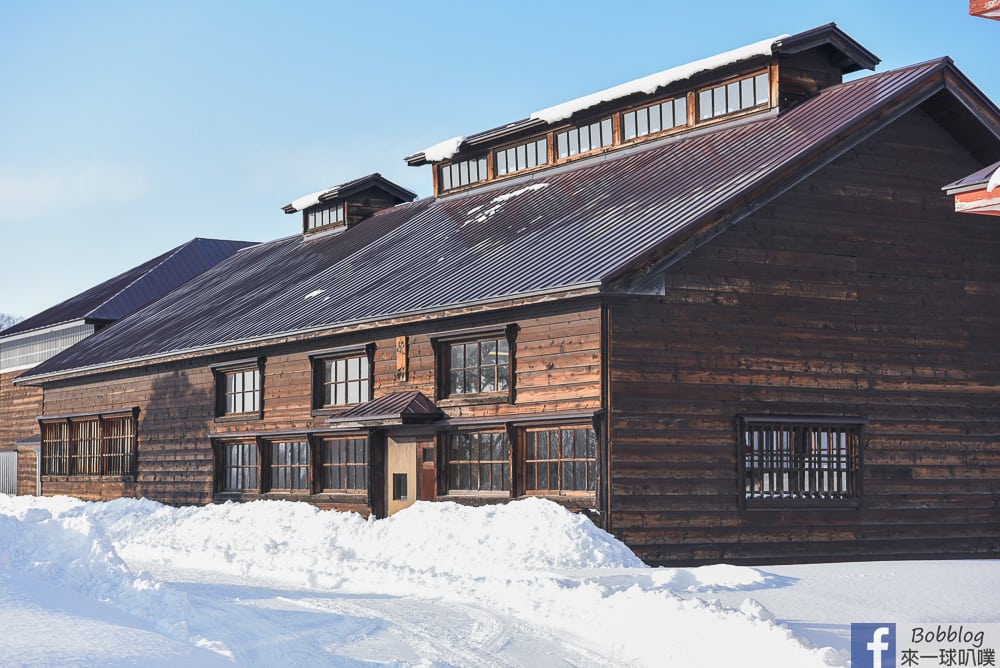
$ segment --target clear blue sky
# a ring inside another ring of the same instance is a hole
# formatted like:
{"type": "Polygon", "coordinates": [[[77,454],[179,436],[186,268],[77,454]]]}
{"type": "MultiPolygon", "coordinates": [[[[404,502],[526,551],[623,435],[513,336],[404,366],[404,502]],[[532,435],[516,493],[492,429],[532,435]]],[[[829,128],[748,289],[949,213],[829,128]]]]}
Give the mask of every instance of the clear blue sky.
{"type": "Polygon", "coordinates": [[[679,64],[784,33],[793,33],[833,21],[883,59],[879,72],[948,54],[991,99],[1000,102],[1000,22],[969,17],[966,0],[843,0],[833,3],[796,0],[610,3],[606,2],[331,2],[57,2],[0,0],[0,255],[3,265],[0,311],[27,317],[195,236],[264,241],[296,233],[299,217],[282,214],[281,206],[304,194],[375,171],[423,195],[431,194],[430,167],[407,168],[402,157],[441,140],[523,118],[532,111],[679,64]]]}

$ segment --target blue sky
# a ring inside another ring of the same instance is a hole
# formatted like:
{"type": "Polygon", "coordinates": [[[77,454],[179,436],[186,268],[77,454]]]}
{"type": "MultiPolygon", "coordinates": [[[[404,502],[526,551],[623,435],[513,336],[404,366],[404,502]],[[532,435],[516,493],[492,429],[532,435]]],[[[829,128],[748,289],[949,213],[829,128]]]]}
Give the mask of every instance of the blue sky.
{"type": "Polygon", "coordinates": [[[301,195],[376,171],[424,196],[431,193],[430,167],[407,168],[402,157],[449,137],[486,129],[527,116],[533,111],[666,68],[784,33],[793,33],[833,21],[882,59],[879,72],[948,54],[992,100],[1000,102],[1000,22],[969,17],[965,0],[844,0],[834,3],[792,1],[634,2],[376,2],[39,2],[0,0],[0,246],[6,279],[0,293],[0,311],[27,317],[195,236],[264,241],[296,233],[299,217],[284,214],[280,207],[301,195]]]}

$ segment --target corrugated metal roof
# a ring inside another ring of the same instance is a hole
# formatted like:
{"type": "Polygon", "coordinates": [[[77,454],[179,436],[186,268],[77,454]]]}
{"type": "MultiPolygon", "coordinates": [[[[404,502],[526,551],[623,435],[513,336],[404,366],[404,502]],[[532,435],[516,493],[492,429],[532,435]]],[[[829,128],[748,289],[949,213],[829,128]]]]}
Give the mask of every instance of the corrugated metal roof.
{"type": "Polygon", "coordinates": [[[0,338],[78,320],[114,321],[151,303],[188,280],[252,243],[248,242],[196,238],[60,303],[0,332],[0,338]]]}
{"type": "Polygon", "coordinates": [[[384,210],[340,234],[310,239],[296,236],[246,249],[166,297],[154,306],[130,316],[37,367],[34,376],[87,368],[103,368],[115,363],[318,329],[530,294],[599,285],[681,242],[692,230],[729,208],[750,208],[758,190],[782,177],[803,179],[818,160],[831,159],[862,139],[866,130],[914,106],[944,85],[943,71],[954,66],[946,58],[833,86],[781,115],[763,115],[757,120],[681,136],[439,199],[426,199],[384,210]]]}
{"type": "Polygon", "coordinates": [[[329,423],[381,421],[393,420],[405,423],[435,421],[445,416],[444,412],[422,393],[418,391],[391,393],[351,408],[328,418],[329,423]]]}

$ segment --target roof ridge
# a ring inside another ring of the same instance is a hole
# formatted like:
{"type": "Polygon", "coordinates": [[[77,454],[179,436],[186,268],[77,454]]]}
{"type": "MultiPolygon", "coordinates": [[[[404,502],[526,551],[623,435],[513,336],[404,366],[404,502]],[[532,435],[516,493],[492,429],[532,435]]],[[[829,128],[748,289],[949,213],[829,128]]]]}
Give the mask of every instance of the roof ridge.
{"type": "Polygon", "coordinates": [[[139,282],[161,267],[166,262],[175,257],[180,251],[194,243],[197,237],[167,251],[160,256],[162,260],[143,272],[116,293],[112,295],[83,315],[83,318],[91,317],[96,312],[100,310],[106,306],[139,282]]]}

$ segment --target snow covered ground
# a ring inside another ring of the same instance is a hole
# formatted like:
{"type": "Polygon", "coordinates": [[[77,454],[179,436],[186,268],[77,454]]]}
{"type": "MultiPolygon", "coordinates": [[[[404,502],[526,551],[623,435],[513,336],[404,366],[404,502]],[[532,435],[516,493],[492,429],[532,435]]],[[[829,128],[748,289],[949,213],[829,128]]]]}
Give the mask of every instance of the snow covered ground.
{"type": "Polygon", "coordinates": [[[367,521],[354,514],[321,512],[305,504],[271,501],[175,509],[142,499],[89,504],[71,498],[0,497],[0,666],[274,666],[294,664],[316,666],[788,666],[797,668],[848,664],[850,622],[881,621],[1000,622],[1000,561],[872,563],[748,568],[721,565],[690,569],[648,569],[623,545],[582,518],[546,501],[528,500],[480,509],[445,503],[421,503],[386,520],[367,521]]]}

